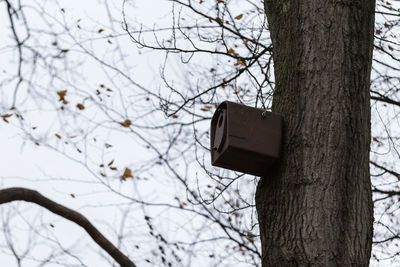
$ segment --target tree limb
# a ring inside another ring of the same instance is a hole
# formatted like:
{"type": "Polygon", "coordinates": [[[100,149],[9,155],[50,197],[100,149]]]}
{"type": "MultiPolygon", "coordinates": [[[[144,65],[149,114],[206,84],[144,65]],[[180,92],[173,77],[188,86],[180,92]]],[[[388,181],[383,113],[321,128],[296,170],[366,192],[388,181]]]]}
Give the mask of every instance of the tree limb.
{"type": "Polygon", "coordinates": [[[385,167],[378,164],[376,162],[370,161],[370,165],[371,164],[376,167],[394,176],[398,179],[400,180],[400,173],[398,173],[392,170],[390,170],[386,168],[385,167]]]}
{"type": "Polygon", "coordinates": [[[371,98],[372,99],[378,101],[383,102],[394,105],[399,106],[400,106],[400,101],[397,101],[381,94],[375,91],[371,91],[371,92],[379,95],[379,97],[377,96],[372,95],[371,98]]]}
{"type": "Polygon", "coordinates": [[[36,191],[25,188],[8,188],[0,190],[0,204],[8,203],[14,201],[25,201],[35,203],[64,218],[74,222],[82,227],[102,249],[104,249],[115,261],[119,263],[121,267],[137,267],[134,263],[116,247],[95,227],[91,224],[89,220],[81,214],[73,210],[59,204],[47,198],[38,192],[36,191]]]}

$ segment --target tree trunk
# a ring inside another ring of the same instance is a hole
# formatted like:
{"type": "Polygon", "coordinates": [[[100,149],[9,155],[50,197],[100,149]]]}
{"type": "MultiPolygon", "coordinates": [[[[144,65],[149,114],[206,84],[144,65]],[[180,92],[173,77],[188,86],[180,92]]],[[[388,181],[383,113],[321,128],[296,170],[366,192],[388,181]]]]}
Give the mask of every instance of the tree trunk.
{"type": "Polygon", "coordinates": [[[272,169],[270,175],[261,178],[256,191],[256,203],[259,219],[262,248],[262,266],[368,266],[371,252],[373,216],[373,209],[369,169],[370,133],[370,96],[369,91],[373,41],[375,0],[265,0],[265,8],[268,19],[273,47],[276,85],[272,110],[284,116],[284,141],[280,163],[272,169]]]}

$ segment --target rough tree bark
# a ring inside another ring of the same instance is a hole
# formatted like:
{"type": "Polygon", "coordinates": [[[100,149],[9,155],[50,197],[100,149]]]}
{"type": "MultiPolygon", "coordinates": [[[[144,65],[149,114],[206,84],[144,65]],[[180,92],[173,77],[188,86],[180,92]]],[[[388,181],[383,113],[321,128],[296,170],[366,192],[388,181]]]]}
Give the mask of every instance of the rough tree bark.
{"type": "Polygon", "coordinates": [[[369,90],[374,28],[374,16],[375,0],[264,0],[272,40],[276,84],[272,110],[285,116],[283,158],[267,177],[260,178],[256,195],[256,204],[259,218],[262,247],[262,266],[368,266],[371,252],[373,211],[369,170],[370,124],[370,97],[369,90]]]}

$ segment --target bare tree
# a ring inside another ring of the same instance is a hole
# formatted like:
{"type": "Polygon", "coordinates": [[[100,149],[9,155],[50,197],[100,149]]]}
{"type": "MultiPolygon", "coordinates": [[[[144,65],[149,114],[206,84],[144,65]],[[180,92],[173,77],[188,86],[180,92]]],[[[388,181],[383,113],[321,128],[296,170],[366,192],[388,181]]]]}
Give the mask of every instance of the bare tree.
{"type": "MultiPolygon", "coordinates": [[[[396,261],[400,250],[396,246],[400,231],[398,224],[399,171],[396,163],[399,158],[397,151],[399,137],[397,120],[399,103],[398,94],[398,12],[397,1],[377,1],[375,8],[376,15],[374,53],[371,76],[372,139],[369,135],[368,63],[373,27],[373,4],[315,3],[307,9],[304,3],[286,2],[268,13],[268,24],[260,1],[156,1],[165,9],[164,16],[156,12],[140,17],[140,2],[126,1],[116,4],[102,1],[96,18],[77,15],[79,11],[62,2],[56,4],[22,1],[1,1],[3,14],[7,14],[7,29],[11,42],[2,47],[2,55],[13,61],[12,68],[4,68],[1,80],[1,114],[4,126],[14,127],[30,147],[55,151],[86,171],[86,177],[77,179],[59,174],[37,179],[36,184],[47,181],[84,189],[84,183],[105,193],[98,205],[82,204],[81,214],[88,210],[107,210],[108,204],[118,208],[118,227],[107,221],[111,242],[138,265],[190,266],[200,263],[209,266],[257,266],[261,264],[261,245],[254,198],[258,178],[213,168],[209,164],[209,121],[216,106],[225,99],[282,113],[285,118],[285,146],[281,165],[271,177],[262,177],[258,192],[258,204],[265,265],[281,262],[305,264],[309,263],[322,264],[334,261],[345,263],[345,253],[359,251],[357,262],[362,265],[368,261],[373,206],[368,200],[368,151],[371,138],[371,177],[375,208],[375,223],[373,261],[396,261]],[[353,214],[364,223],[359,238],[360,250],[343,246],[353,233],[347,225],[361,226],[352,222],[353,214]],[[152,66],[161,66],[151,82],[147,81],[141,67],[137,68],[139,56],[149,60],[152,66]],[[340,244],[343,249],[333,260],[314,247],[334,249],[340,244]],[[291,217],[279,217],[287,206],[291,217]],[[323,230],[326,224],[332,224],[331,232],[323,230]],[[153,21],[146,24],[145,19],[153,16],[153,21]],[[279,10],[286,11],[283,16],[276,15],[279,10]],[[284,27],[286,31],[278,31],[273,27],[284,27]],[[338,229],[345,231],[343,235],[336,235],[338,229]],[[285,237],[294,243],[282,242],[285,237]],[[313,16],[311,10],[322,17],[313,16]]],[[[72,248],[63,246],[46,226],[48,222],[30,223],[23,206],[4,206],[3,232],[8,241],[1,245],[4,253],[14,255],[18,262],[85,266],[87,259],[72,248]],[[27,225],[29,234],[26,250],[19,249],[15,237],[14,217],[27,225]],[[41,257],[34,256],[34,247],[38,245],[33,235],[50,244],[41,257]]],[[[71,192],[71,199],[94,202],[84,193],[71,192]]],[[[2,177],[7,184],[13,177],[2,177]]],[[[113,262],[104,255],[104,262],[113,262]]],[[[93,193],[89,187],[82,192],[93,193]]]]}

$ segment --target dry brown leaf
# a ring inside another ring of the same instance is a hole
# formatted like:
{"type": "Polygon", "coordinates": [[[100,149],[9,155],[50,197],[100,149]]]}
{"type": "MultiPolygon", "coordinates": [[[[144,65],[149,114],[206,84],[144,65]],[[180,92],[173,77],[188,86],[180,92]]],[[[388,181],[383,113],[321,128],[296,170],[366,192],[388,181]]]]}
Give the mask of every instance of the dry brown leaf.
{"type": "Polygon", "coordinates": [[[226,52],[229,54],[235,54],[235,51],[231,48],[226,52]]]}
{"type": "Polygon", "coordinates": [[[86,107],[82,104],[79,103],[76,105],[79,110],[84,110],[85,108],[86,107]]]}
{"type": "Polygon", "coordinates": [[[125,180],[127,178],[133,178],[133,177],[131,169],[127,168],[125,168],[124,172],[121,178],[125,180]]]}
{"type": "Polygon", "coordinates": [[[14,114],[5,114],[0,116],[2,117],[2,118],[4,122],[8,123],[10,122],[6,119],[12,116],[14,114]]]}
{"type": "Polygon", "coordinates": [[[60,101],[64,104],[68,104],[68,102],[65,98],[66,94],[67,94],[67,90],[60,90],[62,91],[57,91],[57,93],[59,97],[59,101],[60,101]]]}
{"type": "Polygon", "coordinates": [[[242,19],[243,15],[244,14],[240,14],[236,16],[235,15],[234,19],[238,20],[242,19]]]}
{"type": "Polygon", "coordinates": [[[239,65],[246,66],[246,65],[243,61],[238,59],[236,64],[234,65],[239,65]]]}
{"type": "Polygon", "coordinates": [[[123,125],[122,126],[127,128],[131,125],[131,121],[128,119],[123,122],[119,124],[123,125]]]}

